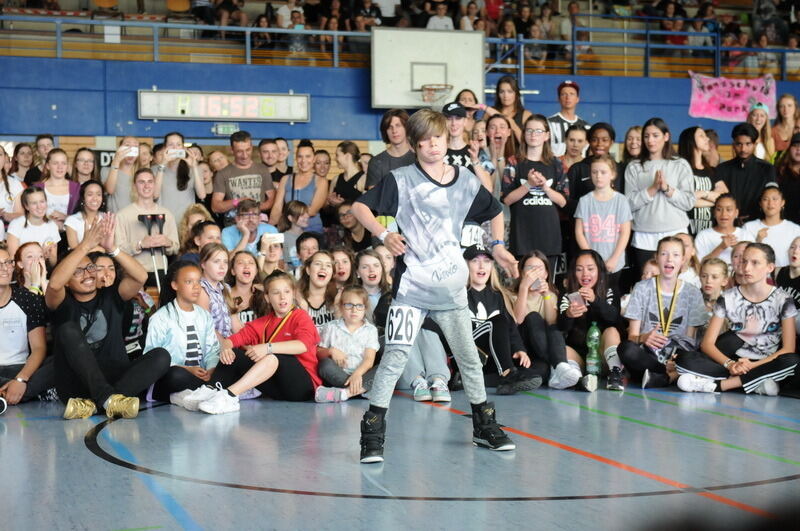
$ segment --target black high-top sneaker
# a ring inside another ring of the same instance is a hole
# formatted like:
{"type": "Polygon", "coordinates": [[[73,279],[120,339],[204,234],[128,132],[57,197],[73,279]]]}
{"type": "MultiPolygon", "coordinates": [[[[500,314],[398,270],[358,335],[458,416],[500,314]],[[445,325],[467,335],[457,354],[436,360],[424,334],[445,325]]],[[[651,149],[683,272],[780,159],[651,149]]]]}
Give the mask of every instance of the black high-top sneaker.
{"type": "Polygon", "coordinates": [[[473,443],[478,446],[484,447],[496,451],[514,450],[516,446],[503,431],[496,422],[494,404],[488,402],[481,405],[472,405],[473,435],[473,443]]]}
{"type": "Polygon", "coordinates": [[[383,452],[386,424],[384,417],[374,412],[367,410],[364,415],[361,422],[361,434],[360,443],[361,447],[360,460],[361,463],[378,463],[384,461],[383,452]]]}

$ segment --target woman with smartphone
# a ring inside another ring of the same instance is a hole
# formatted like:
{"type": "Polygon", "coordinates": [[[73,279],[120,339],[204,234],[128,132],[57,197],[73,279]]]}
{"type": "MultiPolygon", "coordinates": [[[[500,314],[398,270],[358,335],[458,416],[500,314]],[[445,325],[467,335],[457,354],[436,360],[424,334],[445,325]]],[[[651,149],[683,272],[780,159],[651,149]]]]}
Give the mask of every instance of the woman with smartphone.
{"type": "Polygon", "coordinates": [[[160,205],[168,205],[173,212],[183,212],[198,199],[204,200],[206,195],[205,183],[198,167],[199,160],[193,150],[185,150],[183,134],[176,132],[172,132],[165,135],[164,142],[166,148],[164,164],[160,164],[155,167],[156,184],[156,197],[160,205]]]}
{"type": "MultiPolygon", "coordinates": [[[[620,315],[619,300],[613,289],[607,283],[609,275],[602,257],[598,252],[590,249],[579,250],[569,265],[566,281],[568,292],[562,296],[559,304],[558,327],[566,336],[567,359],[574,359],[583,365],[587,350],[587,332],[594,321],[601,330],[600,351],[609,368],[607,390],[624,390],[623,379],[623,367],[616,350],[621,340],[617,325],[620,315]]],[[[597,386],[596,377],[587,374],[587,387],[597,386]]]]}
{"type": "Polygon", "coordinates": [[[108,197],[108,211],[117,212],[128,206],[134,201],[133,188],[133,177],[140,166],[139,161],[139,142],[135,137],[127,136],[121,140],[119,147],[115,153],[109,168],[104,168],[101,172],[104,189],[108,197]]]}

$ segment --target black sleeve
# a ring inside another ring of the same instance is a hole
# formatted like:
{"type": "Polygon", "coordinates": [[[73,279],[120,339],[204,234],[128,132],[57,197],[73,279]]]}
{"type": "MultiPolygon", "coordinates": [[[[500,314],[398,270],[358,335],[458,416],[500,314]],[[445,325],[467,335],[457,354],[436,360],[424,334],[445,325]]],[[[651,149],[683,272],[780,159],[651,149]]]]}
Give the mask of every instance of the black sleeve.
{"type": "Polygon", "coordinates": [[[512,352],[512,354],[519,351],[526,351],[525,345],[515,320],[506,307],[504,303],[502,307],[502,312],[506,319],[509,329],[509,336],[512,352]]]}
{"type": "Polygon", "coordinates": [[[396,181],[391,173],[386,176],[373,188],[358,198],[356,201],[364,204],[379,215],[395,216],[398,208],[398,191],[396,181]]]}
{"type": "Polygon", "coordinates": [[[599,322],[608,326],[613,326],[618,322],[620,313],[619,305],[616,297],[610,289],[606,298],[596,297],[595,301],[590,305],[593,312],[599,322]]]}
{"type": "Polygon", "coordinates": [[[558,306],[557,327],[561,332],[569,332],[573,328],[575,319],[567,316],[566,313],[570,303],[567,294],[564,294],[561,298],[558,306]]]}
{"type": "Polygon", "coordinates": [[[467,214],[465,221],[471,221],[479,224],[492,219],[502,212],[502,205],[485,187],[481,185],[467,214]]]}
{"type": "Polygon", "coordinates": [[[27,333],[37,328],[47,326],[47,316],[44,301],[44,297],[33,293],[23,287],[18,287],[12,291],[12,296],[14,300],[27,317],[27,333]]]}

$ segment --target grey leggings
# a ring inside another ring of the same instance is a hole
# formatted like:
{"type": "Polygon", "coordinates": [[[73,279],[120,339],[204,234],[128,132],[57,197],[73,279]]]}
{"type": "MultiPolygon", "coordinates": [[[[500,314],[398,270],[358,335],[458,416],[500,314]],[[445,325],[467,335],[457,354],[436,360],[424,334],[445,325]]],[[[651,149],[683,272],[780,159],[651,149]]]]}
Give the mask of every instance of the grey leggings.
{"type": "MultiPolygon", "coordinates": [[[[434,310],[418,309],[424,318],[427,314],[439,325],[453,353],[461,373],[465,392],[471,404],[483,404],[486,400],[486,393],[483,378],[482,367],[476,346],[472,337],[472,329],[469,310],[465,307],[460,309],[446,310],[434,310]]],[[[411,346],[401,345],[387,345],[379,366],[370,395],[371,405],[387,409],[396,384],[403,372],[407,363],[411,346]]],[[[423,319],[419,319],[415,325],[414,336],[418,333],[423,319]]],[[[397,306],[393,302],[390,312],[397,306]]]]}

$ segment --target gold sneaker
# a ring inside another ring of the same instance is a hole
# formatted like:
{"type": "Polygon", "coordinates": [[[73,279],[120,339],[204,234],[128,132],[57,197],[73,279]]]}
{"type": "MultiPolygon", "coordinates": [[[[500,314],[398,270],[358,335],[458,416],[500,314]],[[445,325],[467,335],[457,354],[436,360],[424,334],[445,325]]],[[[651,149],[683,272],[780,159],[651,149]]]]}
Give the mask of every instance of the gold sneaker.
{"type": "Polygon", "coordinates": [[[121,394],[114,394],[109,397],[108,406],[106,409],[106,415],[110,418],[116,418],[120,417],[128,419],[134,418],[138,415],[139,409],[139,397],[127,397],[121,394]]]}
{"type": "Polygon", "coordinates": [[[89,418],[96,413],[97,409],[95,404],[91,399],[77,398],[70,398],[67,403],[63,416],[63,418],[68,420],[89,418]]]}

